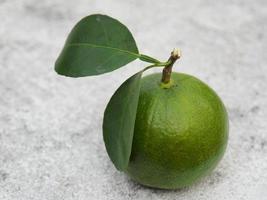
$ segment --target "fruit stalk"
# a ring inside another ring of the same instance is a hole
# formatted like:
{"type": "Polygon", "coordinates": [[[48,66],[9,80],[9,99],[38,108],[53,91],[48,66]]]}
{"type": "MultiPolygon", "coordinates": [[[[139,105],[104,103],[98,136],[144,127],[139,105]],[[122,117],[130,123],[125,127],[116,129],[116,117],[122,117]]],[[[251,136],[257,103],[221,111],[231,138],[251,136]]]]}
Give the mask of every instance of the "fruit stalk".
{"type": "Polygon", "coordinates": [[[171,55],[168,60],[167,63],[168,63],[164,68],[162,74],[162,83],[166,84],[170,82],[172,69],[173,65],[176,61],[178,59],[182,56],[181,55],[180,49],[175,48],[171,53],[171,55]]]}

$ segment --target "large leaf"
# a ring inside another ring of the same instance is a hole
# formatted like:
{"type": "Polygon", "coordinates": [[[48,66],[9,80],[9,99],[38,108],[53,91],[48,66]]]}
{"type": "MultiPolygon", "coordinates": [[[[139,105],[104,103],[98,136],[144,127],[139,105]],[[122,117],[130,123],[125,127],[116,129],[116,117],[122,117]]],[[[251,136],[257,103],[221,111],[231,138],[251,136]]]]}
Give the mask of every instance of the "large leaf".
{"type": "Polygon", "coordinates": [[[122,171],[127,168],[131,152],[135,121],[138,103],[140,88],[140,82],[143,71],[137,73],[128,79],[119,87],[110,100],[107,106],[104,114],[103,129],[103,134],[104,140],[108,154],[117,169],[122,171]]]}
{"type": "Polygon", "coordinates": [[[85,17],[77,23],[69,35],[64,47],[56,62],[55,67],[56,72],[62,75],[73,77],[80,77],[101,74],[112,71],[140,57],[134,38],[126,26],[125,26],[115,19],[105,15],[96,14],[85,17]]]}

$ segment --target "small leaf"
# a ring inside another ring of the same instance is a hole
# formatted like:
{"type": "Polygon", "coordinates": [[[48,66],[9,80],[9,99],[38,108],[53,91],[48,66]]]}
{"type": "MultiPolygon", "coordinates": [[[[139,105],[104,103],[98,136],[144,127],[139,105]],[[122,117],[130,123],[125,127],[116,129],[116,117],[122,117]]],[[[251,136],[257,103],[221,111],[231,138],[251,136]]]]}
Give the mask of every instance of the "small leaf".
{"type": "Polygon", "coordinates": [[[140,88],[141,77],[143,71],[140,71],[128,79],[119,87],[110,100],[107,106],[104,114],[103,129],[103,134],[104,140],[108,154],[117,169],[122,171],[127,168],[131,152],[135,121],[138,103],[140,88]]]}
{"type": "Polygon", "coordinates": [[[96,14],[85,17],[77,23],[69,35],[64,47],[56,62],[55,67],[56,72],[59,74],[72,77],[80,77],[101,74],[112,71],[125,65],[139,57],[138,49],[134,39],[127,27],[122,24],[117,20],[105,15],[96,14]]]}

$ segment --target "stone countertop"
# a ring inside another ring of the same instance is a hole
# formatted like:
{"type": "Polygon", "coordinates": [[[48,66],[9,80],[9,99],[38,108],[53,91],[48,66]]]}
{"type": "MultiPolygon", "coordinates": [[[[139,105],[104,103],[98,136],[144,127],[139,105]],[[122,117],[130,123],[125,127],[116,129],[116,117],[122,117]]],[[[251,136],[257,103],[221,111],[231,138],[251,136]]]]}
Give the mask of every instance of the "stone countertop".
{"type": "Polygon", "coordinates": [[[0,200],[86,200],[90,199],[109,200],[147,199],[176,200],[234,200],[267,199],[267,76],[267,0],[261,0],[230,0],[220,1],[204,0],[170,1],[80,0],[73,1],[57,0],[0,0],[0,185],[0,200]],[[118,19],[129,27],[135,38],[141,52],[163,60],[167,59],[171,50],[175,47],[182,48],[183,57],[175,65],[174,70],[194,75],[207,83],[215,89],[226,105],[230,119],[230,135],[228,149],[222,161],[213,173],[191,187],[182,190],[170,191],[149,189],[133,182],[122,173],[115,170],[106,153],[102,137],[101,127],[105,106],[116,88],[128,77],[144,67],[144,63],[136,61],[114,72],[99,76],[76,79],[61,77],[54,72],[53,67],[55,60],[59,53],[70,30],[79,19],[93,13],[105,13],[118,19]]]}

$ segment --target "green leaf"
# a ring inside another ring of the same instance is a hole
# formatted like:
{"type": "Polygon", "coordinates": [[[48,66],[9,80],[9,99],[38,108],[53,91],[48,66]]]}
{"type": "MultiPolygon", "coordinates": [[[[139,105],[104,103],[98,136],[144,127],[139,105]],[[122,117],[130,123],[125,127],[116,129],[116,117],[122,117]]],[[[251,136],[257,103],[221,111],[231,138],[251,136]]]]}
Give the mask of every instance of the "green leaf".
{"type": "Polygon", "coordinates": [[[106,148],[109,156],[112,161],[117,169],[122,171],[127,168],[131,152],[135,121],[137,109],[140,90],[140,85],[142,73],[144,71],[140,71],[128,79],[119,87],[110,100],[105,110],[103,124],[103,135],[106,148]]]}
{"type": "Polygon", "coordinates": [[[115,19],[105,15],[95,14],[86,17],[79,21],[72,30],[67,39],[64,47],[56,62],[55,67],[56,72],[59,74],[71,77],[79,77],[102,74],[119,68],[140,57],[134,38],[126,26],[125,26],[115,19]]]}

